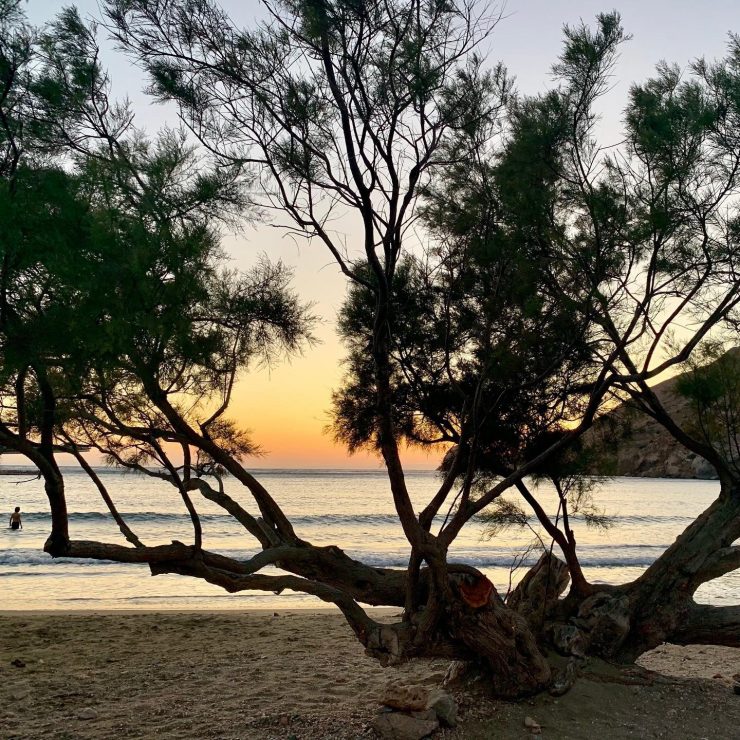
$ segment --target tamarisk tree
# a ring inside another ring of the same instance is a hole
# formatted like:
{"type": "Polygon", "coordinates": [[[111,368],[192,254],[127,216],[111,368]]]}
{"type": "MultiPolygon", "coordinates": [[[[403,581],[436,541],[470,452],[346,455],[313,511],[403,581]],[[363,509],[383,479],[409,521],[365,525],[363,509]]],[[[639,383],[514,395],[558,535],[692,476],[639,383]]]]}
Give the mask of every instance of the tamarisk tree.
{"type": "MultiPolygon", "coordinates": [[[[596,29],[568,28],[555,90],[532,99],[516,97],[502,67],[486,67],[478,51],[494,24],[473,2],[306,0],[265,3],[270,19],[258,29],[240,30],[210,1],[111,0],[106,6],[111,32],[149,73],[152,93],[179,106],[181,120],[217,165],[207,177],[187,167],[194,154],[170,135],[153,149],[134,137],[123,113],[108,103],[92,37],[70,12],[44,39],[34,113],[42,141],[54,137],[74,153],[77,170],[59,176],[68,182],[88,240],[74,242],[92,279],[84,280],[55,259],[4,273],[4,285],[26,286],[26,269],[39,271],[49,289],[35,303],[19,291],[10,326],[58,311],[59,322],[104,316],[72,350],[37,343],[32,356],[4,350],[5,406],[0,443],[27,456],[43,474],[54,521],[49,553],[149,564],[151,570],[200,577],[229,591],[294,589],[336,604],[368,652],[386,663],[437,655],[477,661],[488,669],[495,692],[513,697],[546,688],[554,678],[543,647],[629,660],[663,640],[739,642],[735,612],[696,606],[691,597],[699,583],[736,567],[738,478],[712,445],[678,426],[650,391],[650,380],[688,359],[706,337],[736,328],[740,283],[737,271],[736,206],[740,72],[736,52],[717,65],[699,64],[688,83],[669,67],[630,94],[624,147],[608,154],[596,144],[594,105],[605,91],[623,33],[616,14],[599,16],[596,29]],[[351,286],[339,326],[348,346],[348,376],[334,396],[335,434],[352,448],[369,446],[382,456],[399,523],[410,545],[408,569],[379,569],[302,539],[271,494],[245,467],[252,442],[225,416],[234,380],[253,358],[296,349],[310,337],[305,309],[287,293],[283,271],[265,266],[247,278],[220,274],[211,214],[223,204],[243,208],[237,183],[247,176],[258,204],[281,215],[281,224],[328,249],[351,286]],[[562,484],[573,474],[579,439],[614,398],[634,398],[682,441],[717,466],[723,487],[719,500],[635,583],[607,588],[590,584],[582,570],[569,517],[577,488],[562,484]],[[450,546],[468,523],[500,506],[505,491],[517,491],[565,557],[544,556],[505,603],[478,569],[448,560],[450,546]],[[90,444],[121,465],[157,477],[177,490],[193,525],[193,542],[145,545],[116,511],[112,496],[79,451],[90,444]],[[70,540],[57,453],[70,450],[95,482],[130,545],[70,540]],[[242,561],[203,548],[197,497],[213,500],[239,521],[261,549],[242,561]],[[419,513],[411,505],[398,448],[404,441],[448,449],[438,486],[419,513]],[[549,476],[561,492],[558,519],[547,516],[527,475],[549,476]],[[380,625],[362,604],[403,606],[401,622],[380,625]],[[329,226],[339,213],[358,223],[357,242],[347,245],[329,226]],[[139,280],[114,280],[115,290],[98,288],[110,265],[136,271],[139,280]],[[228,495],[220,481],[226,473],[242,484],[247,503],[228,495]],[[63,75],[75,58],[81,77],[63,75]],[[702,624],[723,625],[712,638],[702,624]]],[[[11,332],[3,328],[3,347],[12,348],[11,332]]]]}

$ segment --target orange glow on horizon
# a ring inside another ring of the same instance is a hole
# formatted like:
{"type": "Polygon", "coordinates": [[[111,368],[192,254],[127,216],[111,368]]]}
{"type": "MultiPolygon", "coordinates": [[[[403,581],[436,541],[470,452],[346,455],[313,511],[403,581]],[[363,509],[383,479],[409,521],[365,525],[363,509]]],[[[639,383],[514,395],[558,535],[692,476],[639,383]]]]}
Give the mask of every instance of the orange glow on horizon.
{"type": "MultiPolygon", "coordinates": [[[[320,345],[289,361],[269,369],[261,368],[246,373],[237,383],[228,416],[249,432],[252,439],[266,454],[244,461],[247,468],[381,468],[383,464],[379,456],[366,452],[350,455],[342,445],[334,441],[328,427],[332,391],[340,386],[342,374],[342,347],[333,336],[327,336],[320,345]]],[[[445,450],[429,451],[417,448],[404,448],[401,453],[404,464],[411,469],[436,469],[445,450]]]]}

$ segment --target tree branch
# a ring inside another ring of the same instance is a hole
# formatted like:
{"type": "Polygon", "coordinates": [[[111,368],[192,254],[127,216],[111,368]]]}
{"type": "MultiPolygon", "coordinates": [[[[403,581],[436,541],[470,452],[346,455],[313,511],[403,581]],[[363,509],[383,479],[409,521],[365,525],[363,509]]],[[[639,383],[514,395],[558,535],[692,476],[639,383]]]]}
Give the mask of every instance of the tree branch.
{"type": "Polygon", "coordinates": [[[733,647],[740,647],[740,606],[718,607],[694,604],[688,611],[685,618],[679,621],[679,625],[669,638],[671,642],[682,645],[697,644],[704,644],[723,645],[733,647]]]}

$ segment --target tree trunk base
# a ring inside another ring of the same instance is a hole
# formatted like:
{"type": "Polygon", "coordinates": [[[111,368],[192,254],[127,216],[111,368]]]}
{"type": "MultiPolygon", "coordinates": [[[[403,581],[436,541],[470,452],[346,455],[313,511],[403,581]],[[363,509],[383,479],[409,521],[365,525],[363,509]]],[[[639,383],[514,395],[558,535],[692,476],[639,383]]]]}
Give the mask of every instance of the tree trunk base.
{"type": "Polygon", "coordinates": [[[538,693],[549,686],[552,678],[550,665],[538,646],[537,640],[526,619],[506,606],[498,597],[494,596],[485,608],[474,610],[464,605],[457,609],[453,619],[455,637],[462,642],[474,656],[476,660],[487,668],[493,692],[497,697],[514,699],[538,693]]]}
{"type": "Polygon", "coordinates": [[[547,688],[552,680],[551,667],[538,645],[537,637],[524,617],[507,606],[495,592],[483,588],[486,584],[469,584],[467,589],[456,588],[459,595],[452,604],[439,606],[439,616],[433,620],[425,619],[430,615],[423,609],[403,622],[390,625],[379,625],[363,640],[367,653],[378,659],[384,665],[403,662],[416,657],[442,657],[475,665],[486,673],[486,682],[497,697],[514,699],[535,694],[547,688]],[[481,606],[470,606],[470,595],[484,592],[489,593],[481,606]]]}

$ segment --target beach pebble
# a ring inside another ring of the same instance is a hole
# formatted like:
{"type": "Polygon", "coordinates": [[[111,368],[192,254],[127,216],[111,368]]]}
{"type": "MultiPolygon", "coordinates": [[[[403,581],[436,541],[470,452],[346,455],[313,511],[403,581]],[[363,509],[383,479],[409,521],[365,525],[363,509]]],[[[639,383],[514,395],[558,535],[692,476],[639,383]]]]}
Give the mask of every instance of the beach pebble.
{"type": "Polygon", "coordinates": [[[80,710],[77,714],[78,719],[85,720],[93,720],[97,718],[98,714],[93,708],[89,707],[85,707],[80,710]]]}
{"type": "Polygon", "coordinates": [[[288,716],[284,715],[282,715],[279,719],[279,724],[284,727],[285,727],[289,725],[289,720],[288,716]]]}
{"type": "Polygon", "coordinates": [[[18,658],[15,659],[11,661],[11,663],[14,667],[20,668],[24,668],[26,667],[26,663],[22,660],[18,658]]]}
{"type": "Polygon", "coordinates": [[[541,733],[541,727],[539,723],[530,716],[526,716],[524,720],[524,726],[533,734],[537,735],[541,733]]]}
{"type": "Polygon", "coordinates": [[[421,740],[436,731],[439,727],[439,722],[435,720],[429,720],[417,719],[408,715],[394,712],[381,714],[375,717],[372,723],[373,728],[379,736],[385,740],[421,740]]]}

